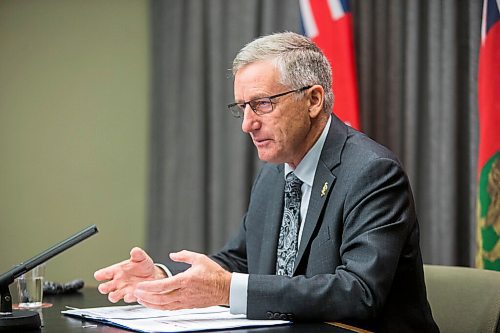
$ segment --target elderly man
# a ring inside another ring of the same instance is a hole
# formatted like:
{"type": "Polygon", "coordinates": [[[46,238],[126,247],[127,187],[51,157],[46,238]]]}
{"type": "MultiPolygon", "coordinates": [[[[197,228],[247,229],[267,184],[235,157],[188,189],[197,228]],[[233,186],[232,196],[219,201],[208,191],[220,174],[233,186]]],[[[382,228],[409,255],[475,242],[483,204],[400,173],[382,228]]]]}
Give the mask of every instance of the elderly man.
{"type": "Polygon", "coordinates": [[[242,130],[250,135],[261,159],[265,162],[253,185],[249,206],[238,232],[219,253],[209,256],[187,251],[169,254],[172,260],[189,264],[190,268],[184,271],[173,271],[155,264],[143,250],[134,247],[128,260],[97,271],[94,276],[100,281],[108,280],[99,286],[100,292],[107,294],[110,301],[138,302],[155,309],[176,309],[208,306],[221,304],[229,305],[232,313],[244,313],[249,318],[274,318],[296,320],[341,321],[381,332],[437,332],[426,295],[419,241],[419,231],[410,185],[399,161],[390,151],[346,125],[331,113],[333,102],[331,69],[325,56],[308,38],[291,32],[263,36],[246,45],[237,55],[233,63],[235,103],[228,106],[234,116],[242,118],[242,130]]]}

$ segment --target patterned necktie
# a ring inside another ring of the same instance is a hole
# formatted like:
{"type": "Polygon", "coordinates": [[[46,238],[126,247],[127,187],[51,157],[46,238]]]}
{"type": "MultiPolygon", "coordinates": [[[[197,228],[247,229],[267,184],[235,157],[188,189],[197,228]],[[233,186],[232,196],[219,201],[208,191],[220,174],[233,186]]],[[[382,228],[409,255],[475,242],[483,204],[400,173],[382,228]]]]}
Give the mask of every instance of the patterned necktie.
{"type": "Polygon", "coordinates": [[[286,176],[284,195],[284,209],[282,222],[280,231],[277,251],[276,274],[279,275],[292,276],[293,270],[298,248],[298,238],[300,223],[301,186],[303,182],[292,172],[286,176]]]}

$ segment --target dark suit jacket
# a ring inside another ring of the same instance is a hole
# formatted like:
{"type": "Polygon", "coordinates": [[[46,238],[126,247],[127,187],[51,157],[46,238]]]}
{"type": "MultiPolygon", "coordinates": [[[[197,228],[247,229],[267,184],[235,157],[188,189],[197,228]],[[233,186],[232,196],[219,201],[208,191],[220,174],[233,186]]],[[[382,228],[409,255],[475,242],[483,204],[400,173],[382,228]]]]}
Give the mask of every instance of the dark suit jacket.
{"type": "Polygon", "coordinates": [[[427,300],[419,242],[419,230],[409,181],[395,155],[369,138],[347,126],[333,115],[332,122],[317,168],[293,277],[275,276],[277,244],[283,209],[284,165],[265,164],[254,184],[247,213],[237,235],[218,253],[211,257],[230,271],[249,273],[247,311],[248,318],[284,318],[296,320],[342,321],[379,332],[438,332],[427,300]]]}

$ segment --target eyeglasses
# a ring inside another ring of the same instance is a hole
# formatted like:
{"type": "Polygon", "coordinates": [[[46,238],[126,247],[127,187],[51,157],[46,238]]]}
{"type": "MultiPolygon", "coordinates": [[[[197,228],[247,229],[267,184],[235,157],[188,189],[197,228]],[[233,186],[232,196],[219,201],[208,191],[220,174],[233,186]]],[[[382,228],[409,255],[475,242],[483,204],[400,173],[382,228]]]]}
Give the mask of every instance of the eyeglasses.
{"type": "Polygon", "coordinates": [[[240,118],[244,115],[244,111],[247,104],[257,115],[261,115],[269,113],[273,111],[275,102],[272,101],[273,99],[287,95],[292,93],[296,93],[304,91],[312,87],[313,86],[306,86],[301,88],[270,96],[257,98],[246,102],[240,103],[232,103],[227,106],[230,111],[235,118],[240,118]]]}

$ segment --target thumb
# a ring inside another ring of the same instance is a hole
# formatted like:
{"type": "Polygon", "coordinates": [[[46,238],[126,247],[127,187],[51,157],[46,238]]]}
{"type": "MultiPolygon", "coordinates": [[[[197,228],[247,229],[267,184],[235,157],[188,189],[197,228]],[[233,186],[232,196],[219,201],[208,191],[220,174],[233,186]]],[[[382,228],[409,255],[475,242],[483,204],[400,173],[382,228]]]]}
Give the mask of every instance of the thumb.
{"type": "Polygon", "coordinates": [[[149,257],[145,251],[138,247],[134,247],[130,252],[130,261],[133,262],[140,262],[148,259],[149,257]]]}
{"type": "Polygon", "coordinates": [[[183,251],[172,253],[170,253],[170,257],[173,261],[186,263],[192,265],[201,255],[201,254],[194,252],[185,250],[181,250],[183,251]]]}

